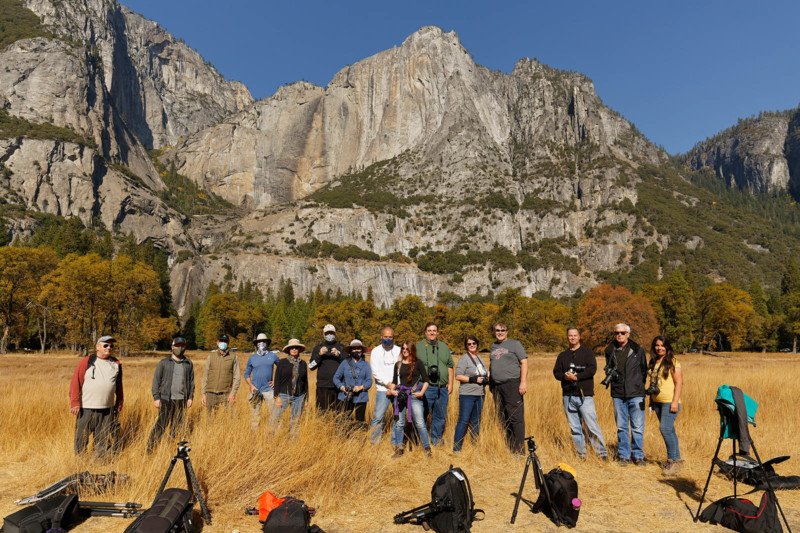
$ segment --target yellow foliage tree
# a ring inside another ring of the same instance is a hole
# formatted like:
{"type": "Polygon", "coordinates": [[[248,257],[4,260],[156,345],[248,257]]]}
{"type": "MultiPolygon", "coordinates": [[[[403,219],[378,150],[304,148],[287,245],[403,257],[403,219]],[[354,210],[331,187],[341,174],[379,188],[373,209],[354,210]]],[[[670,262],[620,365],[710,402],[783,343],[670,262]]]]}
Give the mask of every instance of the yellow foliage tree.
{"type": "Polygon", "coordinates": [[[708,287],[701,293],[698,304],[700,343],[704,346],[709,346],[719,350],[729,348],[735,350],[741,348],[744,344],[750,331],[761,326],[761,322],[752,305],[752,297],[748,292],[734,287],[728,283],[720,283],[708,287]]]}

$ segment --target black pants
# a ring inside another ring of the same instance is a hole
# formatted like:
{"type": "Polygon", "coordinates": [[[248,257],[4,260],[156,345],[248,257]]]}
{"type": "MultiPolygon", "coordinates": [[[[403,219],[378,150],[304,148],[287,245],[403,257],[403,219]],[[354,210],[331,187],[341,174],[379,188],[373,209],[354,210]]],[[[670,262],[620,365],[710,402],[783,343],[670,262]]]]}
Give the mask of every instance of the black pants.
{"type": "Polygon", "coordinates": [[[75,454],[81,454],[86,450],[89,441],[90,435],[94,435],[95,456],[102,458],[111,451],[114,443],[116,414],[113,408],[99,409],[81,408],[76,420],[76,429],[74,441],[75,454]]]}
{"type": "Polygon", "coordinates": [[[366,427],[366,402],[362,403],[354,403],[351,401],[338,401],[338,408],[347,419],[354,417],[355,421],[366,427]]]}
{"type": "Polygon", "coordinates": [[[512,451],[524,453],[525,422],[524,415],[524,398],[519,392],[519,381],[513,380],[507,382],[496,384],[494,390],[495,404],[497,408],[500,421],[504,428],[507,441],[512,451]]]}
{"type": "Polygon", "coordinates": [[[186,400],[160,400],[160,405],[157,419],[148,439],[147,448],[147,452],[151,453],[162,437],[167,427],[170,426],[170,437],[174,439],[177,432],[183,422],[186,406],[186,400]]]}
{"type": "Polygon", "coordinates": [[[334,388],[320,387],[316,387],[316,407],[319,412],[323,412],[336,410],[338,402],[337,403],[338,390],[334,388]]]}

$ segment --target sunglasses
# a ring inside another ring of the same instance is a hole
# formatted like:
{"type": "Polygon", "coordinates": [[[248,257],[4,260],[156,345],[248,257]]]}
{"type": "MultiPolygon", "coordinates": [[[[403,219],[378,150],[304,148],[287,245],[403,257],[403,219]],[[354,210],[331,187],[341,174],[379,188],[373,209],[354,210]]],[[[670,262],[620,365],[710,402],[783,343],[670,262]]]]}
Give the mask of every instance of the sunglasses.
{"type": "Polygon", "coordinates": [[[114,345],[112,344],[105,343],[101,345],[102,347],[107,349],[110,348],[114,348],[114,345]]]}
{"type": "Polygon", "coordinates": [[[621,335],[626,335],[629,333],[625,331],[615,331],[614,334],[618,336],[621,335]]]}
{"type": "Polygon", "coordinates": [[[410,349],[406,348],[403,348],[402,351],[402,353],[410,353],[410,349]]]}
{"type": "Polygon", "coordinates": [[[496,328],[494,331],[497,333],[500,332],[506,332],[509,330],[505,329],[496,328]]]}
{"type": "Polygon", "coordinates": [[[472,341],[468,341],[466,344],[469,346],[477,346],[477,343],[472,341]]]}

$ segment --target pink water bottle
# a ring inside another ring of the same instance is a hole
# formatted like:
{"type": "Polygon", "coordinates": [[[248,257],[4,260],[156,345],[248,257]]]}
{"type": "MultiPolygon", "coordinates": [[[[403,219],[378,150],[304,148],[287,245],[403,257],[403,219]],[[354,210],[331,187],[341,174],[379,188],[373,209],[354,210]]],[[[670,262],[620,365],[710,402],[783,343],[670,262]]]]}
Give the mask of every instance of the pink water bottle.
{"type": "Polygon", "coordinates": [[[573,498],[571,502],[573,509],[577,511],[579,510],[582,504],[582,501],[578,498],[573,498]]]}

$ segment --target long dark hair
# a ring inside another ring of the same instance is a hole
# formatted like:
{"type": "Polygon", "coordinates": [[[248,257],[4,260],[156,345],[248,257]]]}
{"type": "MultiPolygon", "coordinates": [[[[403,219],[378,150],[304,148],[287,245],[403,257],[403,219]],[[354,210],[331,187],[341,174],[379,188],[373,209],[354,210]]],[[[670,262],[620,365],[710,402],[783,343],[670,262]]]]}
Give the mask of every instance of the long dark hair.
{"type": "Polygon", "coordinates": [[[662,371],[662,375],[665,380],[668,376],[670,371],[674,369],[674,353],[670,343],[664,336],[657,336],[652,340],[651,347],[651,358],[648,365],[648,369],[652,371],[655,367],[658,356],[655,351],[656,343],[657,341],[661,341],[666,351],[661,367],[662,371]]]}
{"type": "MultiPolygon", "coordinates": [[[[415,343],[411,342],[404,342],[400,345],[401,349],[401,364],[408,364],[410,367],[407,380],[408,384],[411,384],[414,370],[416,366],[417,358],[416,347],[415,343]],[[402,352],[404,348],[408,348],[410,361],[409,363],[403,363],[403,356],[402,352]]],[[[398,378],[399,376],[399,368],[398,370],[398,378]]]]}

